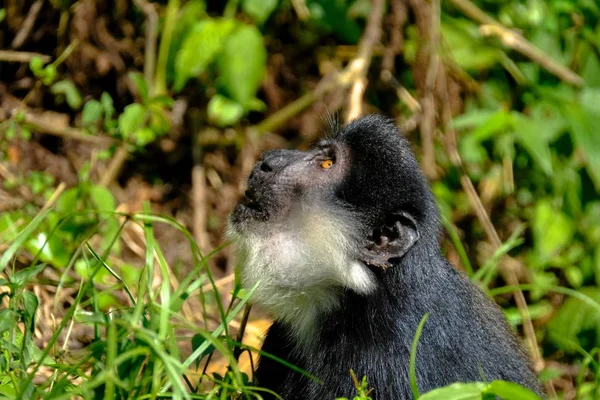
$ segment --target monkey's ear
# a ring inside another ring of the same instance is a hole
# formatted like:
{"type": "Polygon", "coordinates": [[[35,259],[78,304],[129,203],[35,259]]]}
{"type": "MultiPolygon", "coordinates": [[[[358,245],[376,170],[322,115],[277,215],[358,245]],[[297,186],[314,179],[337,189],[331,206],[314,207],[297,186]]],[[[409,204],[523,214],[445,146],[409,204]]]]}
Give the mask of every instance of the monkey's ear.
{"type": "Polygon", "coordinates": [[[380,267],[384,270],[392,266],[391,260],[395,258],[401,258],[414,244],[419,239],[419,234],[415,221],[411,215],[405,212],[401,212],[390,217],[383,226],[374,230],[372,234],[368,239],[366,245],[359,256],[360,261],[372,266],[380,267]]]}

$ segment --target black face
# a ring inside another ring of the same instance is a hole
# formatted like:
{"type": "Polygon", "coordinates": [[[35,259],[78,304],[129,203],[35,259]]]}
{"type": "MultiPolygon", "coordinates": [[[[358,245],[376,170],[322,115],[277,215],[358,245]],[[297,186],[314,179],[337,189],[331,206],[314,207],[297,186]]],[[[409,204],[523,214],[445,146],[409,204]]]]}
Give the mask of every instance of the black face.
{"type": "Polygon", "coordinates": [[[302,207],[322,207],[328,212],[335,211],[337,215],[346,214],[348,219],[357,220],[362,232],[363,240],[360,260],[369,265],[390,266],[393,259],[401,256],[418,240],[420,227],[430,225],[437,218],[437,210],[427,183],[423,176],[407,141],[390,121],[380,116],[368,116],[354,122],[308,151],[286,150],[267,151],[254,167],[249,179],[245,199],[238,204],[231,217],[232,228],[238,231],[261,229],[259,225],[285,223],[294,211],[302,212],[302,207]]]}
{"type": "Polygon", "coordinates": [[[265,152],[255,165],[249,177],[244,199],[236,207],[231,217],[231,222],[236,229],[244,229],[248,224],[265,222],[276,223],[285,219],[293,209],[312,200],[320,200],[333,197],[337,188],[345,175],[343,169],[346,162],[345,148],[334,142],[324,142],[314,148],[305,152],[294,150],[274,150],[265,152]]]}

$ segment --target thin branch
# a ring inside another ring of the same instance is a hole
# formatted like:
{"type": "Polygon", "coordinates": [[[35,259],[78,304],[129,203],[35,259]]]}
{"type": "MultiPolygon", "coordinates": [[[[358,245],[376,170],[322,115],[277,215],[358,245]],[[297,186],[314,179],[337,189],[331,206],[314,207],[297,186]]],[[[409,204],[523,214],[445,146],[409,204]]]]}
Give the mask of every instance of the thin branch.
{"type": "Polygon", "coordinates": [[[38,132],[60,137],[67,139],[77,140],[83,142],[91,143],[97,145],[105,145],[111,142],[111,140],[105,137],[89,135],[78,129],[70,127],[59,127],[47,121],[43,118],[37,115],[29,113],[25,113],[23,117],[23,124],[38,132]]]}
{"type": "Polygon", "coordinates": [[[504,45],[513,49],[540,65],[540,66],[564,81],[575,86],[584,86],[584,79],[568,68],[561,65],[525,39],[520,35],[507,29],[500,25],[484,25],[480,27],[480,32],[485,36],[498,36],[504,44],[504,45]]]}
{"type": "Polygon", "coordinates": [[[26,52],[6,50],[0,50],[0,61],[9,62],[28,63],[34,58],[39,58],[46,63],[51,61],[51,56],[43,54],[32,52],[26,52]]]}
{"type": "Polygon", "coordinates": [[[381,27],[384,11],[384,0],[374,0],[372,4],[372,9],[368,19],[366,28],[363,36],[360,41],[357,56],[350,64],[349,68],[355,70],[353,81],[350,91],[349,104],[348,111],[346,117],[347,122],[357,118],[362,114],[362,99],[367,83],[366,77],[371,61],[373,53],[373,47],[379,42],[381,35],[381,27]]]}
{"type": "Polygon", "coordinates": [[[146,35],[145,51],[144,55],[145,59],[144,64],[144,77],[149,87],[150,92],[150,96],[153,96],[154,88],[152,84],[156,60],[156,46],[158,34],[158,16],[154,4],[150,3],[145,0],[134,0],[134,3],[143,11],[147,18],[146,35]]]}
{"type": "Polygon", "coordinates": [[[499,24],[496,20],[488,15],[469,0],[450,0],[455,6],[467,16],[480,24],[499,24]]]}
{"type": "Polygon", "coordinates": [[[64,191],[67,187],[66,183],[62,182],[61,182],[57,188],[54,191],[48,200],[41,209],[40,212],[41,213],[47,210],[53,206],[56,201],[64,191]]]}
{"type": "Polygon", "coordinates": [[[424,0],[411,0],[411,7],[414,12],[421,42],[417,56],[421,63],[426,64],[425,77],[421,71],[414,71],[420,82],[419,90],[421,109],[419,124],[421,139],[423,173],[430,179],[435,179],[437,175],[434,146],[434,138],[436,123],[436,111],[434,93],[437,78],[441,65],[439,56],[440,30],[440,7],[439,0],[433,0],[429,3],[424,0]]]}
{"type": "Polygon", "coordinates": [[[22,46],[29,35],[34,25],[38,15],[43,5],[44,0],[36,0],[29,10],[29,11],[20,29],[11,43],[11,47],[15,49],[22,46]]]}
{"type": "Polygon", "coordinates": [[[260,133],[270,132],[281,126],[290,119],[317,101],[321,96],[315,91],[311,91],[281,109],[268,117],[254,127],[255,130],[260,133]]]}
{"type": "Polygon", "coordinates": [[[205,254],[210,249],[209,236],[207,230],[207,190],[205,169],[200,160],[194,160],[194,165],[192,169],[192,197],[193,219],[193,226],[194,238],[202,253],[205,254]]]}
{"type": "Polygon", "coordinates": [[[382,62],[382,71],[394,72],[395,57],[403,50],[404,45],[403,32],[403,28],[408,18],[408,12],[406,3],[402,0],[394,0],[390,1],[391,11],[389,18],[389,42],[384,51],[384,54],[382,62]]]}
{"type": "MultiPolygon", "coordinates": [[[[324,77],[313,91],[307,93],[293,102],[287,105],[258,124],[248,129],[248,131],[253,131],[257,134],[262,134],[266,132],[270,132],[278,128],[290,119],[304,110],[331,91],[346,88],[355,82],[356,76],[361,74],[363,70],[361,65],[365,66],[363,58],[364,56],[359,49],[356,57],[340,72],[331,74],[324,77]]],[[[365,30],[365,36],[375,28],[365,30]]],[[[369,51],[372,51],[372,45],[369,51]]],[[[363,50],[365,53],[368,49],[363,50]]]]}
{"type": "MultiPolygon", "coordinates": [[[[460,181],[462,186],[477,217],[494,249],[497,250],[502,244],[499,236],[491,221],[489,216],[472,182],[467,173],[457,148],[456,134],[451,125],[451,121],[452,117],[450,109],[449,96],[445,74],[440,74],[440,85],[438,93],[441,98],[440,102],[443,106],[442,114],[445,137],[446,150],[452,164],[460,170],[461,174],[460,181]]],[[[513,294],[517,306],[522,318],[525,336],[530,348],[536,367],[540,368],[544,365],[544,361],[540,354],[531,318],[525,297],[521,289],[516,289],[513,294]]],[[[504,256],[500,273],[508,284],[512,286],[518,287],[519,282],[517,271],[521,269],[517,260],[508,256],[504,256]]]]}
{"type": "Polygon", "coordinates": [[[98,185],[106,187],[114,180],[118,177],[129,155],[129,152],[125,144],[121,144],[117,149],[106,170],[102,176],[98,185]]]}
{"type": "Polygon", "coordinates": [[[585,82],[580,76],[568,68],[561,65],[528,41],[520,35],[503,26],[497,21],[488,15],[469,0],[450,0],[461,12],[481,25],[480,32],[485,36],[498,36],[505,46],[511,48],[535,62],[548,71],[562,80],[575,86],[582,86],[585,82]]]}

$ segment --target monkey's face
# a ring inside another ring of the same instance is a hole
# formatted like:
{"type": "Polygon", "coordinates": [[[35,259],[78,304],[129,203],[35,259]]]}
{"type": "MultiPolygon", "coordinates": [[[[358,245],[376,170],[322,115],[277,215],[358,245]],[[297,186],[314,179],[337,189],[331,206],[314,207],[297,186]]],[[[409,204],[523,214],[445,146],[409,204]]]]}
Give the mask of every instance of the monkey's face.
{"type": "Polygon", "coordinates": [[[371,294],[379,284],[374,270],[391,267],[395,258],[402,257],[418,239],[417,223],[406,208],[407,200],[417,204],[424,203],[418,190],[422,184],[413,182],[412,169],[419,179],[420,172],[406,141],[388,121],[378,117],[360,119],[309,151],[279,150],[266,152],[254,167],[250,175],[245,197],[236,207],[231,217],[228,234],[240,256],[242,282],[247,288],[257,286],[253,300],[269,309],[276,318],[288,319],[298,326],[298,318],[305,318],[307,309],[316,311],[336,307],[342,290],[350,290],[363,295],[371,294]]]}
{"type": "Polygon", "coordinates": [[[294,150],[274,150],[265,152],[255,165],[249,177],[245,197],[236,207],[231,217],[232,226],[236,229],[242,230],[265,229],[265,225],[271,227],[278,224],[289,224],[289,218],[294,214],[302,213],[304,208],[312,202],[320,202],[334,195],[334,189],[343,178],[343,166],[345,158],[339,156],[343,149],[331,143],[305,152],[294,150]],[[340,165],[336,165],[339,158],[340,165]]]}
{"type": "Polygon", "coordinates": [[[375,282],[371,271],[363,264],[357,261],[356,251],[360,243],[360,227],[357,216],[348,208],[343,206],[336,196],[338,189],[345,177],[349,159],[345,149],[341,144],[329,141],[305,152],[293,150],[277,150],[264,153],[251,172],[245,197],[236,207],[230,219],[229,235],[241,258],[241,281],[247,288],[258,284],[253,300],[269,309],[278,318],[293,319],[303,314],[304,303],[313,309],[335,307],[338,292],[348,287],[361,293],[370,293],[374,288],[375,282]]]}

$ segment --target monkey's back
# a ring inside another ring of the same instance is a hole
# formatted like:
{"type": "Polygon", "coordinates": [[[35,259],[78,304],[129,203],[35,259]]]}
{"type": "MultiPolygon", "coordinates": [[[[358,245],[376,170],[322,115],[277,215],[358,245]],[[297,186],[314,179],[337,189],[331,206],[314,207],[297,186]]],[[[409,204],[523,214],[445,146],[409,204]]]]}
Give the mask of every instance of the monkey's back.
{"type": "Polygon", "coordinates": [[[341,309],[322,318],[308,345],[296,346],[288,329],[278,321],[272,326],[265,340],[263,351],[277,356],[307,371],[324,382],[319,384],[273,360],[263,357],[256,372],[257,383],[278,393],[285,399],[330,399],[343,396],[352,398],[356,393],[349,371],[353,369],[359,379],[366,375],[373,399],[412,399],[409,378],[409,363],[410,349],[418,324],[425,313],[430,313],[417,348],[416,370],[417,382],[421,393],[456,382],[505,380],[521,384],[542,395],[542,390],[522,348],[506,323],[500,309],[465,277],[456,271],[444,259],[438,259],[425,274],[399,270],[394,288],[383,286],[373,295],[368,297],[358,296],[350,292],[345,294],[341,309]]]}

